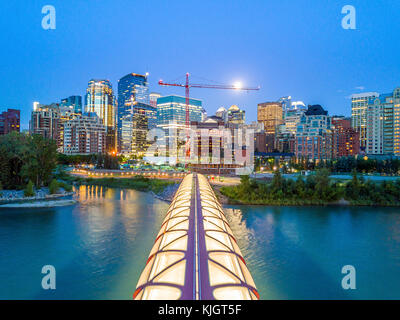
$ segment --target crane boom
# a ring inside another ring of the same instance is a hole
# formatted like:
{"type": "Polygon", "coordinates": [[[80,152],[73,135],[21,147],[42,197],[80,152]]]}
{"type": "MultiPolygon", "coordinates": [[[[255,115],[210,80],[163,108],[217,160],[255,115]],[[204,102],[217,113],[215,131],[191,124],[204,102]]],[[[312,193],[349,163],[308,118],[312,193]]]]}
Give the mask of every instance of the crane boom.
{"type": "MultiPolygon", "coordinates": [[[[260,89],[260,87],[254,87],[244,88],[233,85],[221,85],[201,84],[193,84],[193,83],[188,85],[189,88],[201,88],[222,89],[234,90],[251,91],[256,91],[260,89]]],[[[158,85],[168,86],[183,87],[187,88],[187,84],[171,83],[167,83],[162,81],[164,80],[160,80],[158,85]]]]}
{"type": "Polygon", "coordinates": [[[189,115],[189,111],[190,95],[189,94],[190,88],[199,88],[222,89],[233,90],[252,91],[256,91],[260,89],[260,87],[244,88],[240,86],[235,85],[201,84],[189,83],[189,73],[186,73],[186,80],[184,84],[180,83],[168,83],[161,80],[157,83],[160,85],[165,86],[181,87],[185,88],[186,116],[186,123],[187,139],[185,148],[186,148],[185,152],[186,158],[190,156],[189,135],[190,119],[189,115]]]}

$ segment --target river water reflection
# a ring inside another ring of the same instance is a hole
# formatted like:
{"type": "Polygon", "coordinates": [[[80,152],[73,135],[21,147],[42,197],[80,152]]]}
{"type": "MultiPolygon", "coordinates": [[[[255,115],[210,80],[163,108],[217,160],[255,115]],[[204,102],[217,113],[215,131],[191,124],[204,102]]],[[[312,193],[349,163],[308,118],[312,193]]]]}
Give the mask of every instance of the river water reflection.
{"type": "MultiPolygon", "coordinates": [[[[80,202],[73,206],[45,209],[4,209],[0,211],[0,299],[130,299],[169,204],[155,198],[148,193],[91,186],[81,186],[77,191],[76,199],[80,202]],[[41,267],[48,264],[54,265],[57,271],[57,286],[55,291],[46,291],[41,288],[41,267]]],[[[226,210],[227,217],[260,293],[262,299],[330,299],[339,298],[366,299],[400,298],[400,211],[394,208],[264,207],[228,206],[226,210]],[[347,292],[341,288],[341,267],[347,264],[355,265],[357,272],[357,290],[347,292]]]]}

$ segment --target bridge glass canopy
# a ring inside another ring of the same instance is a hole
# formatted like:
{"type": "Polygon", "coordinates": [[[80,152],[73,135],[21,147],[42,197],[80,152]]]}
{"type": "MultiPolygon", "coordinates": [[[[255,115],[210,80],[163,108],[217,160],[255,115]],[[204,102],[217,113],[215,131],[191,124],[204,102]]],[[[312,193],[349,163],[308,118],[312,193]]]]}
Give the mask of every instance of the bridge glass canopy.
{"type": "Polygon", "coordinates": [[[255,299],[259,298],[256,287],[224,214],[223,210],[206,178],[198,174],[189,174],[183,180],[172,201],[150,253],[145,267],[139,279],[133,299],[153,300],[194,299],[225,299],[232,300],[255,299]]]}

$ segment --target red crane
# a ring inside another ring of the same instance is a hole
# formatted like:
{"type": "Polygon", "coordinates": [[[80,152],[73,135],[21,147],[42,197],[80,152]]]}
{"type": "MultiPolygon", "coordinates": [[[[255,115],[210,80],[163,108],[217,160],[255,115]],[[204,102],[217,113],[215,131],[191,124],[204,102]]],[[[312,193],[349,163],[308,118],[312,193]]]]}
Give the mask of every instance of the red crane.
{"type": "Polygon", "coordinates": [[[190,121],[189,116],[190,88],[202,88],[219,89],[238,90],[251,91],[255,91],[260,89],[260,87],[246,88],[240,87],[242,86],[237,84],[235,85],[230,85],[208,84],[199,84],[189,83],[189,73],[186,73],[186,81],[184,84],[180,83],[167,83],[162,80],[158,82],[159,85],[166,86],[183,87],[185,88],[186,106],[186,125],[187,131],[186,152],[185,152],[187,158],[190,151],[188,146],[189,138],[189,133],[190,121]]]}

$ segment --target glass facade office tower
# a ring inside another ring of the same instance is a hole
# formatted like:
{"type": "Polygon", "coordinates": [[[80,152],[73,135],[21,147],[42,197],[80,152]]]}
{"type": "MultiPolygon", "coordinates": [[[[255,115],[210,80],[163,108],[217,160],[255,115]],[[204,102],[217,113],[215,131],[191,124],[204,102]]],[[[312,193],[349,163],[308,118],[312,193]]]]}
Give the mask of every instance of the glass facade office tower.
{"type": "MultiPolygon", "coordinates": [[[[186,101],[184,97],[172,95],[159,98],[157,104],[157,121],[158,127],[165,128],[169,127],[170,125],[174,125],[181,126],[185,127],[186,123],[186,101]]],[[[200,122],[202,115],[202,101],[200,100],[190,98],[189,101],[189,118],[190,122],[200,122]]]]}
{"type": "Polygon", "coordinates": [[[82,96],[71,96],[67,98],[61,100],[61,104],[60,108],[61,112],[66,111],[77,114],[82,114],[83,110],[82,109],[82,96]]]}
{"type": "Polygon", "coordinates": [[[126,126],[129,118],[132,113],[132,107],[139,103],[147,105],[150,103],[149,96],[149,91],[148,86],[147,75],[143,75],[131,73],[121,78],[118,82],[118,98],[117,121],[117,139],[118,151],[123,152],[122,145],[130,144],[128,140],[123,141],[122,130],[123,122],[126,126]]]}
{"type": "Polygon", "coordinates": [[[227,114],[228,122],[229,124],[242,125],[245,123],[245,112],[244,110],[240,110],[238,106],[237,105],[233,105],[228,109],[227,114]]]}
{"type": "Polygon", "coordinates": [[[130,110],[126,110],[125,114],[121,120],[121,139],[120,152],[124,154],[132,154],[139,157],[143,157],[147,149],[151,145],[151,141],[148,140],[148,133],[156,124],[156,108],[146,104],[138,102],[131,106],[130,110]]]}
{"type": "Polygon", "coordinates": [[[267,134],[276,134],[277,126],[283,124],[283,110],[281,102],[267,102],[258,104],[257,115],[257,121],[264,124],[264,129],[267,134]]]}
{"type": "Polygon", "coordinates": [[[216,112],[216,116],[220,118],[221,118],[224,123],[227,123],[228,119],[228,114],[227,110],[223,107],[221,106],[216,112]]]}
{"type": "Polygon", "coordinates": [[[100,118],[102,123],[106,128],[106,151],[110,152],[115,150],[115,109],[114,96],[112,86],[109,80],[99,80],[93,79],[89,81],[85,99],[86,101],[86,112],[89,114],[95,113],[100,118]]]}
{"type": "MultiPolygon", "coordinates": [[[[186,130],[186,101],[185,97],[173,95],[158,98],[157,103],[157,127],[163,129],[165,136],[160,138],[159,145],[163,154],[170,156],[176,156],[178,153],[178,138],[182,131],[186,130]]],[[[202,101],[195,99],[189,99],[189,122],[201,122],[202,118],[202,101]]]]}

